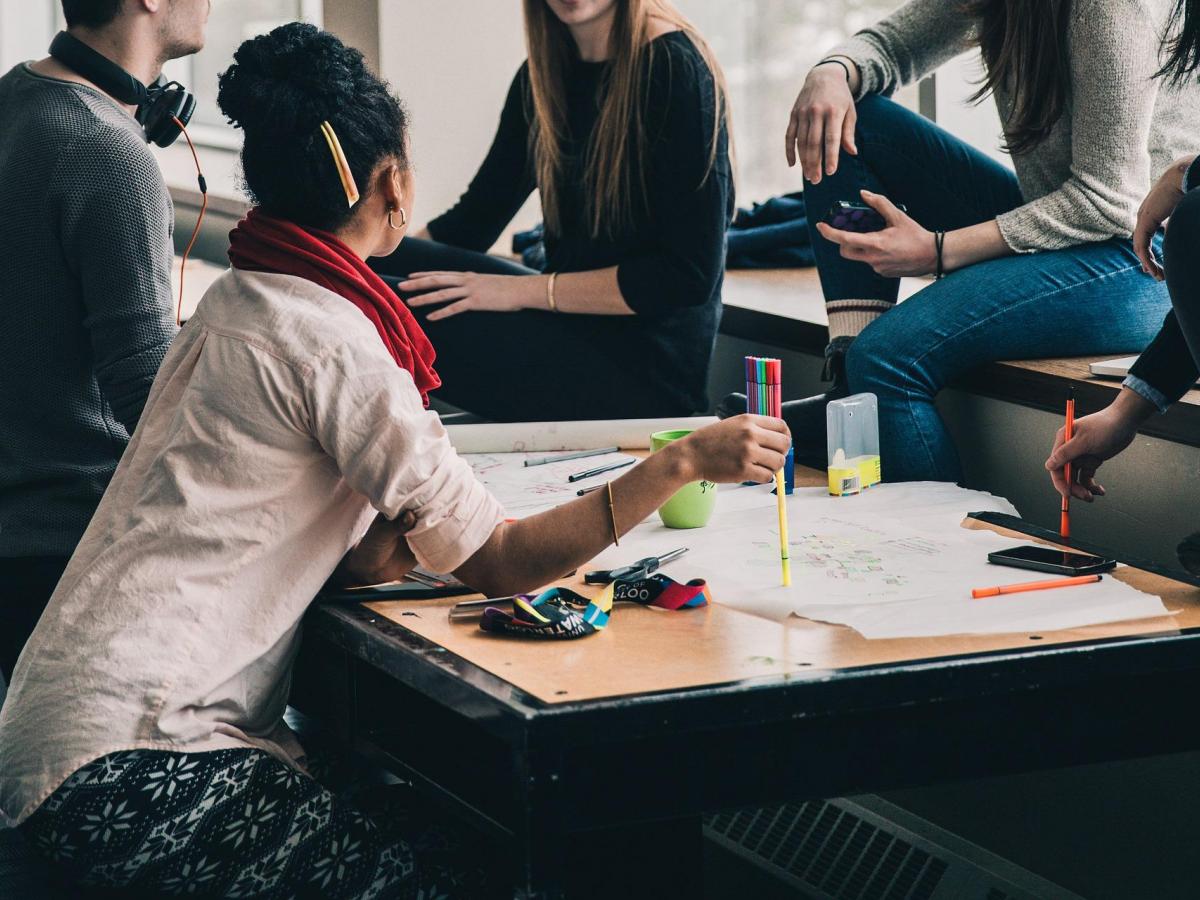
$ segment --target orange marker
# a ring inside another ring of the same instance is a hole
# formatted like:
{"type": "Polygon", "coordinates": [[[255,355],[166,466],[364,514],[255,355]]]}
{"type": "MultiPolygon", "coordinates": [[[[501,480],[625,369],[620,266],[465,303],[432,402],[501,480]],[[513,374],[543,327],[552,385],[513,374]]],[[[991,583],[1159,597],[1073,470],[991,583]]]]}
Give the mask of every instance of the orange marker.
{"type": "MultiPolygon", "coordinates": [[[[1070,538],[1069,506],[1071,492],[1070,488],[1073,482],[1072,462],[1067,462],[1064,466],[1064,477],[1069,490],[1062,496],[1060,526],[1060,534],[1064,541],[1070,538]]],[[[1073,436],[1075,408],[1074,388],[1071,386],[1066,406],[1065,439],[1069,442],[1073,436]]]]}
{"type": "Polygon", "coordinates": [[[1098,574],[1035,582],[1022,583],[993,587],[972,589],[972,596],[975,600],[1002,595],[1080,585],[1095,583],[1101,581],[1103,576],[1098,574]]]}

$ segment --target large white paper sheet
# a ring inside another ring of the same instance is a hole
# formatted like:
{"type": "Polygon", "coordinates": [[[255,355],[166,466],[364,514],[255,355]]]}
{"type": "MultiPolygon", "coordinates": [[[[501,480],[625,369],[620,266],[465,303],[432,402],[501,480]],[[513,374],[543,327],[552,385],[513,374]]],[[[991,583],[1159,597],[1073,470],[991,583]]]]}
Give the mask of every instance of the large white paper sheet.
{"type": "Polygon", "coordinates": [[[668,430],[698,429],[717,421],[716,417],[682,417],[677,418],[525,423],[451,425],[446,428],[453,445],[460,454],[568,451],[594,449],[615,446],[625,449],[649,449],[651,433],[668,430]]]}
{"type": "Polygon", "coordinates": [[[944,484],[914,483],[879,486],[858,497],[830,498],[823,489],[800,489],[788,500],[793,584],[782,587],[774,497],[767,488],[737,488],[719,493],[717,514],[707,528],[683,531],[668,529],[652,518],[622,540],[621,547],[607,549],[596,564],[605,568],[685,546],[691,551],[666,570],[675,577],[708,579],[717,602],[780,621],[791,615],[852,627],[868,638],[905,638],[969,633],[987,634],[1052,630],[1168,615],[1161,601],[1109,577],[1094,585],[973,600],[970,591],[977,587],[1041,579],[1037,573],[988,564],[987,554],[1022,542],[992,533],[961,528],[962,519],[971,511],[1017,512],[1006,500],[944,484]]]}

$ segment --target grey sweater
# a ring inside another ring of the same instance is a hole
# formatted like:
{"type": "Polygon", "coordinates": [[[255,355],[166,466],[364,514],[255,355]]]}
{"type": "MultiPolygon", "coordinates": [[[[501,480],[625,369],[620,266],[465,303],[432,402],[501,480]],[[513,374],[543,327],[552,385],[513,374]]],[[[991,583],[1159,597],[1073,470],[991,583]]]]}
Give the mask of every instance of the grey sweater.
{"type": "Polygon", "coordinates": [[[71,554],[91,517],[138,420],[156,372],[175,333],[170,284],[172,209],[164,180],[137,124],[120,106],[96,89],[41,77],[21,64],[0,78],[0,557],[71,554]]]}
{"type": "MultiPolygon", "coordinates": [[[[1194,80],[1179,90],[1151,78],[1160,65],[1160,39],[1173,6],[1172,0],[1075,0],[1070,37],[1071,52],[1068,109],[1047,139],[1030,152],[1012,159],[1026,204],[997,218],[1004,239],[1016,253],[1058,249],[1132,234],[1136,213],[1152,183],[1177,157],[1198,151],[1195,123],[1200,120],[1200,86],[1194,80]]],[[[841,54],[857,62],[862,74],[861,93],[891,94],[897,87],[914,82],[970,47],[976,24],[948,0],[912,0],[876,25],[862,31],[827,55],[841,54]]],[[[1011,93],[1001,90],[995,96],[1002,124],[1011,114],[1011,93]]]]}

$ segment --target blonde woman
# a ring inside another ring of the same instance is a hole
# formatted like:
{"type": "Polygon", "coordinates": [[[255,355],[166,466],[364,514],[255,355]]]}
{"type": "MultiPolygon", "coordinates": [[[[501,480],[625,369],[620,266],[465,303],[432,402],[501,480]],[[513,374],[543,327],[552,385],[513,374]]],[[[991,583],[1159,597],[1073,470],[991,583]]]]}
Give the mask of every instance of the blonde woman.
{"type": "Polygon", "coordinates": [[[723,77],[710,49],[692,25],[665,0],[524,0],[529,58],[513,80],[492,147],[461,200],[390,257],[373,263],[408,300],[437,347],[445,385],[436,396],[494,420],[598,418],[689,414],[707,408],[706,381],[719,316],[726,229],[733,206],[723,77]],[[534,189],[540,192],[546,230],[547,267],[543,274],[486,254],[534,189]]]}

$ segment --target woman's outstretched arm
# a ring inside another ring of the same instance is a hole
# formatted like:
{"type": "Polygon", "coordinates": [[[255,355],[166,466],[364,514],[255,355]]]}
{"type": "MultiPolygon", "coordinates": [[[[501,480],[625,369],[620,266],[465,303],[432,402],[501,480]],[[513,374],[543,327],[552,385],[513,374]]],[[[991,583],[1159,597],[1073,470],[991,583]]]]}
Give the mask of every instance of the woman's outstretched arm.
{"type": "Polygon", "coordinates": [[[791,437],[781,420],[756,416],[739,416],[700,430],[660,450],[612,483],[613,507],[610,512],[607,491],[599,491],[522,521],[499,524],[487,542],[455,572],[459,579],[492,597],[533,590],[590,561],[613,541],[613,512],[618,533],[624,534],[649,516],[681,487],[698,479],[719,483],[768,482],[783,465],[791,437]]]}

